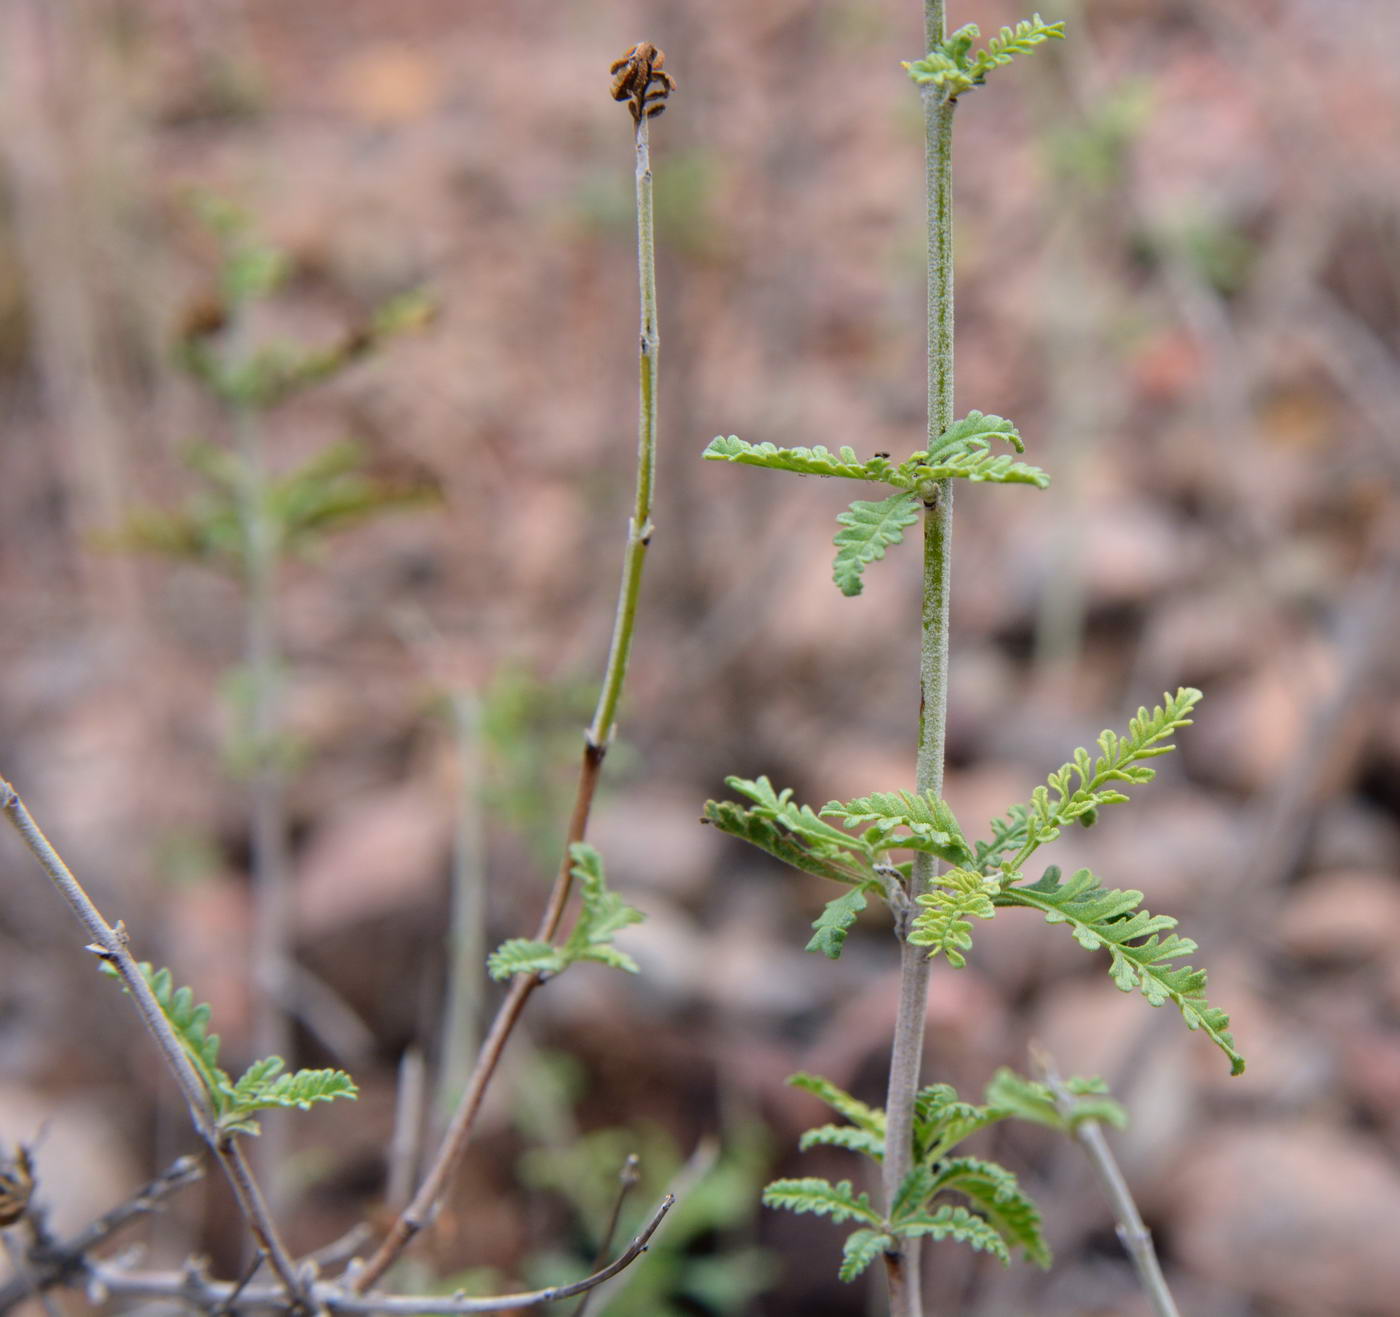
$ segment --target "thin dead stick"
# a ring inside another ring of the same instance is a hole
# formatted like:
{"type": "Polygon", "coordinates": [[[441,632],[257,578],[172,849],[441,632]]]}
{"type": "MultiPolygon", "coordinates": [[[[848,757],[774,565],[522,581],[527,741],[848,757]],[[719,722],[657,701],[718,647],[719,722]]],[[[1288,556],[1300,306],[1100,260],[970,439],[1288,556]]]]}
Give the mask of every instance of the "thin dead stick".
{"type": "MultiPolygon", "coordinates": [[[[1085,1151],[1114,1213],[1116,1233],[1135,1269],[1156,1317],[1180,1317],[1159,1262],[1151,1234],[1142,1219],[1125,1178],[1109,1145],[1100,1122],[1092,1118],[1070,1122],[1071,1135],[1085,1151]]],[[[1074,1114],[1075,1100],[1058,1073],[1048,1053],[1033,1047],[1033,1057],[1062,1114],[1067,1120],[1074,1114]]]]}
{"type": "Polygon", "coordinates": [[[170,1026],[145,977],[128,949],[129,938],[123,925],[110,926],[33,819],[13,785],[0,776],[0,807],[91,937],[90,948],[117,973],[162,1052],[183,1093],[196,1129],[223,1167],[256,1243],[265,1252],[294,1307],[302,1303],[302,1287],[260,1190],[233,1135],[219,1129],[210,1099],[182,1044],[170,1026]]]}
{"type": "MultiPolygon", "coordinates": [[[[594,1262],[595,1269],[601,1266],[612,1245],[612,1240],[621,1216],[622,1209],[629,1192],[640,1182],[639,1157],[633,1152],[627,1156],[619,1175],[619,1186],[608,1222],[603,1232],[594,1262]]],[[[575,1311],[574,1317],[585,1317],[595,1290],[589,1290],[583,1297],[575,1311]]]]}
{"type": "Polygon", "coordinates": [[[85,1267],[87,1254],[133,1220],[158,1210],[164,1199],[202,1178],[203,1168],[195,1157],[181,1156],[163,1173],[66,1241],[55,1240],[41,1217],[29,1216],[34,1240],[24,1259],[28,1272],[17,1271],[16,1277],[0,1288],[0,1314],[34,1293],[66,1282],[85,1267]]]}
{"type": "MultiPolygon", "coordinates": [[[[362,1295],[325,1282],[310,1285],[308,1300],[320,1310],[334,1314],[398,1317],[426,1314],[435,1317],[518,1310],[573,1297],[594,1288],[621,1272],[647,1250],[650,1239],[676,1200],[668,1194],[630,1245],[612,1262],[577,1282],[532,1291],[487,1297],[362,1295]]],[[[92,1263],[88,1270],[91,1285],[101,1294],[126,1298],[161,1298],[181,1301],[207,1313],[229,1303],[234,1287],[232,1282],[211,1281],[194,1267],[183,1272],[135,1273],[109,1263],[92,1263]]],[[[234,1313],[258,1309],[288,1310],[288,1298],[281,1288],[247,1286],[230,1308],[234,1313]]]]}
{"type": "MultiPolygon", "coordinates": [[[[649,43],[639,43],[612,65],[614,99],[628,101],[635,125],[640,322],[638,459],[635,501],[629,525],[613,633],[597,706],[585,739],[576,793],[559,868],[535,939],[550,942],[559,930],[572,890],[572,846],[584,839],[602,765],[612,738],[635,631],[642,572],[654,528],[651,516],[657,432],[657,376],[659,353],[654,257],[652,181],[649,146],[649,122],[662,111],[675,81],[662,70],[665,55],[649,43]]],[[[524,1006],[542,980],[538,973],[516,976],[479,1051],[477,1063],[419,1189],[395,1221],[380,1247],[356,1274],[353,1288],[362,1294],[379,1279],[431,1219],[466,1150],[484,1095],[524,1006]]]]}

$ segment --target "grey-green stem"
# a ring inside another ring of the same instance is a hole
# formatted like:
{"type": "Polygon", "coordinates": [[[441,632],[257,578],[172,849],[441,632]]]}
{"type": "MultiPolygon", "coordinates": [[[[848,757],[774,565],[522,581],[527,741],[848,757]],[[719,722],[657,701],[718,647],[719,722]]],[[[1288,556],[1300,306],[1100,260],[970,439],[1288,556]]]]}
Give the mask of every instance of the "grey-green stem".
{"type": "Polygon", "coordinates": [[[588,739],[592,746],[605,749],[612,735],[631,650],[645,553],[652,533],[651,508],[653,494],[657,413],[656,383],[659,355],[656,302],[652,176],[649,148],[649,118],[643,113],[636,125],[636,196],[640,298],[639,366],[640,386],[638,463],[634,507],[629,526],[618,605],[605,675],[588,739]]]}
{"type": "MultiPolygon", "coordinates": [[[[924,89],[926,202],[927,208],[928,438],[930,446],[953,421],[953,272],[951,192],[951,142],[955,103],[933,86],[924,89]]],[[[952,514],[952,483],[944,480],[925,510],[920,659],[920,701],[916,791],[942,795],[947,704],[949,597],[952,514]]],[[[907,919],[896,925],[901,942],[900,988],[886,1103],[886,1144],[882,1185],[886,1211],[890,1210],[901,1184],[913,1168],[913,1106],[919,1086],[930,962],[924,949],[907,942],[907,919]]],[[[899,1241],[885,1257],[892,1317],[918,1317],[922,1312],[919,1239],[899,1241]]],[[[926,50],[932,50],[943,38],[946,20],[943,0],[925,0],[926,50]]],[[[908,891],[915,898],[928,890],[935,873],[935,857],[917,853],[908,891]]]]}

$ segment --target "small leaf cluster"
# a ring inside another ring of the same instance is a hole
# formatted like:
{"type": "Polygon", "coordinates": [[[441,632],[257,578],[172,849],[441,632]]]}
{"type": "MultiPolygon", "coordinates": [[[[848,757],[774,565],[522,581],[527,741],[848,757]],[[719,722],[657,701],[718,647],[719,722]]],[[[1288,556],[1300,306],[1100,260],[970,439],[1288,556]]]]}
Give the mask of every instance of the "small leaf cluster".
{"type": "MultiPolygon", "coordinates": [[[[316,1102],[358,1097],[357,1086],[346,1072],[336,1069],[307,1069],[286,1073],[283,1059],[274,1055],[254,1062],[236,1081],[219,1065],[220,1038],[209,1030],[211,1009],[207,1003],[196,1004],[192,990],[186,986],[176,988],[169,968],[156,969],[147,961],[138,965],[174,1035],[178,1038],[209,1099],[221,1134],[259,1134],[255,1112],[273,1108],[309,1109],[316,1102]]],[[[104,960],[100,968],[110,976],[117,977],[115,968],[104,960]]]]}
{"type": "Polygon", "coordinates": [[[952,867],[933,877],[908,928],[908,940],[962,969],[972,945],[973,920],[990,920],[1000,908],[1021,907],[1040,911],[1048,924],[1065,924],[1082,947],[1109,952],[1109,975],[1120,991],[1140,990],[1151,1005],[1175,1004],[1189,1028],[1202,1031],[1226,1054],[1235,1075],[1245,1066],[1228,1030],[1228,1016],[1205,999],[1206,972],[1178,962],[1196,952],[1196,943],[1175,933],[1176,919],[1143,910],[1140,891],[1108,889],[1087,868],[1064,880],[1052,865],[1033,884],[1025,881],[1024,864],[1039,847],[1056,839],[1068,823],[1092,824],[1100,807],[1128,800],[1122,786],[1151,782],[1156,772],[1147,762],[1171,751],[1170,739],[1202,697],[1195,688],[1182,688],[1151,710],[1140,709],[1124,735],[1108,730],[1099,736],[1097,757],[1082,747],[1022,804],[991,824],[991,838],[970,843],[945,800],[907,792],[879,793],[844,803],[831,802],[818,813],[793,801],[790,788],[777,793],[767,779],[727,778],[728,786],[754,803],[706,802],[705,820],[803,871],[840,882],[851,889],[825,906],[807,948],[835,959],[873,891],[895,907],[901,903],[911,864],[893,862],[892,850],[912,850],[932,854],[952,867]]]}
{"type": "Polygon", "coordinates": [[[557,974],[577,961],[594,961],[632,973],[639,971],[633,958],[611,944],[616,934],[626,927],[643,921],[644,915],[607,887],[601,855],[590,845],[580,842],[569,847],[573,863],[572,873],[581,885],[581,910],[567,941],[558,946],[546,941],[521,938],[509,939],[488,957],[487,969],[493,979],[502,980],[519,973],[557,974]]]}
{"type": "Polygon", "coordinates": [[[1013,422],[974,410],[949,426],[927,450],[918,451],[897,465],[881,455],[862,462],[852,448],[844,445],[836,454],[823,446],[780,448],[768,442],[753,445],[735,436],[717,437],[704,450],[704,458],[824,477],[838,477],[891,486],[895,492],[878,501],[856,500],[836,519],[842,528],[835,537],[834,580],[844,595],[860,595],[865,566],[884,557],[886,549],[902,541],[904,530],[917,520],[920,507],[934,505],[941,481],[958,478],[978,482],[1030,484],[1045,489],[1050,477],[1039,468],[991,450],[993,440],[1004,442],[1020,454],[1025,446],[1013,422]]]}
{"type": "Polygon", "coordinates": [[[1050,39],[1064,39],[1064,22],[1045,23],[1037,12],[1031,19],[1018,22],[1014,28],[1003,26],[984,48],[974,51],[973,44],[980,35],[978,24],[967,24],[953,32],[923,58],[903,65],[917,84],[937,88],[945,100],[953,101],[962,93],[982,85],[993,68],[1010,63],[1016,55],[1030,52],[1038,45],[1050,39]]]}
{"type": "MultiPolygon", "coordinates": [[[[328,536],[385,511],[422,505],[439,497],[436,484],[420,476],[384,477],[369,470],[367,450],[355,442],[334,443],[285,475],[261,481],[258,491],[262,514],[280,552],[311,552],[328,536]]],[[[113,539],[114,546],[194,562],[241,577],[248,547],[242,509],[253,481],[241,455],[214,444],[196,444],[187,449],[186,459],[203,486],[182,505],[174,509],[148,508],[136,510],[113,539]]]]}
{"type": "MultiPolygon", "coordinates": [[[[974,1133],[1012,1117],[1066,1127],[1049,1089],[1003,1068],[989,1084],[984,1105],[964,1102],[950,1085],[936,1084],[919,1091],[915,1106],[913,1167],[896,1195],[888,1217],[882,1217],[865,1192],[857,1193],[848,1179],[834,1184],[817,1176],[779,1180],[766,1187],[763,1200],[769,1206],[826,1216],[835,1222],[860,1224],[846,1239],[839,1276],[847,1282],[856,1278],[882,1253],[894,1247],[898,1239],[923,1236],[956,1239],[1009,1263],[1014,1249],[1039,1266],[1049,1267],[1052,1255],[1043,1235],[1040,1212],[1007,1168],[970,1155],[952,1155],[955,1148],[974,1133]],[[967,1206],[935,1201],[951,1193],[967,1200],[967,1206]]],[[[885,1113],[864,1103],[822,1077],[798,1073],[788,1082],[817,1096],[848,1122],[809,1129],[800,1140],[803,1151],[814,1146],[838,1146],[883,1162],[886,1130],[885,1113]]],[[[1070,1091],[1094,1095],[1077,1119],[1100,1118],[1122,1123],[1122,1109],[1106,1097],[1100,1080],[1069,1080],[1070,1091]]]]}

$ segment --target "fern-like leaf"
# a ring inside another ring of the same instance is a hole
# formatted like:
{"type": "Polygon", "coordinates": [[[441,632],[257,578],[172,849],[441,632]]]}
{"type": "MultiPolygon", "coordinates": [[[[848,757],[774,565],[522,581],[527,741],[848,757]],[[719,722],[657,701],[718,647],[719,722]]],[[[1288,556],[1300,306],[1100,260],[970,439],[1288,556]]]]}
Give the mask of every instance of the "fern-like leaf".
{"type": "Polygon", "coordinates": [[[915,1096],[914,1138],[916,1159],[923,1164],[933,1164],[972,1134],[1008,1118],[1012,1113],[995,1105],[982,1106],[962,1100],[951,1085],[939,1083],[927,1086],[915,1096]]]}
{"type": "Polygon", "coordinates": [[[876,793],[847,802],[830,802],[820,811],[823,817],[839,818],[847,827],[871,826],[864,839],[878,850],[906,848],[935,854],[950,864],[965,865],[973,862],[974,855],[948,803],[933,793],[916,794],[905,791],[892,793],[876,793]]]}
{"type": "Polygon", "coordinates": [[[833,539],[837,550],[833,570],[834,579],[844,596],[858,596],[863,590],[862,576],[865,568],[870,562],[884,558],[887,548],[902,541],[904,530],[918,519],[919,498],[913,493],[901,490],[878,502],[856,500],[836,518],[843,528],[833,539]]]}
{"type": "Polygon", "coordinates": [[[1090,950],[1105,949],[1111,954],[1110,975],[1121,991],[1141,990],[1151,1005],[1158,1006],[1170,1001],[1178,1007],[1188,1028],[1201,1030],[1230,1058],[1232,1074],[1242,1073],[1245,1063],[1228,1031],[1229,1016],[1221,1009],[1210,1006],[1205,997],[1206,973],[1202,970],[1168,963],[1195,952],[1197,944],[1170,931],[1178,921],[1168,916],[1154,916],[1140,908],[1142,892],[1105,889],[1089,869],[1081,869],[1063,883],[1053,866],[1035,885],[1006,887],[993,899],[998,906],[1024,906],[1042,911],[1048,923],[1065,923],[1080,944],[1090,950]]]}
{"type": "Polygon", "coordinates": [[[702,455],[706,460],[719,460],[824,477],[834,476],[873,482],[888,481],[894,469],[888,458],[878,457],[862,462],[852,448],[844,446],[835,454],[823,446],[780,448],[769,442],[753,445],[735,436],[717,436],[707,447],[702,455]]]}
{"type": "Polygon", "coordinates": [[[1019,21],[1015,28],[1003,26],[983,49],[973,52],[972,45],[981,32],[976,24],[968,24],[958,29],[920,60],[906,63],[905,67],[916,83],[937,86],[945,99],[952,100],[962,93],[984,83],[987,75],[994,68],[1008,63],[1018,54],[1029,52],[1049,39],[1063,39],[1064,22],[1046,24],[1037,13],[1032,19],[1019,21]]]}
{"type": "Polygon", "coordinates": [[[1108,729],[1099,735],[1097,758],[1081,746],[1072,758],[1049,776],[1046,785],[1036,788],[1029,806],[1016,806],[1004,819],[993,824],[995,840],[976,849],[983,868],[997,863],[1007,873],[1015,872],[1038,847],[1056,839],[1066,823],[1092,820],[1100,806],[1128,800],[1118,786],[1145,783],[1154,779],[1156,771],[1144,761],[1169,753],[1175,748],[1166,742],[1178,728],[1192,724],[1188,714],[1203,697],[1201,691],[1184,686],[1151,711],[1140,707],[1125,736],[1108,729]],[[1008,861],[1001,858],[1015,847],[1015,855],[1008,861]]]}
{"type": "Polygon", "coordinates": [[[926,1198],[945,1191],[955,1191],[965,1196],[980,1215],[999,1233],[1009,1248],[1019,1247],[1031,1261],[1045,1269],[1051,1265],[1051,1251],[1043,1236],[1041,1215],[1036,1205],[1022,1189],[1016,1176],[1005,1167],[973,1157],[958,1157],[945,1160],[931,1176],[931,1184],[926,1198]]]}
{"type": "Polygon", "coordinates": [[[753,844],[800,870],[845,884],[872,885],[883,891],[887,883],[876,868],[879,852],[862,838],[850,835],[823,820],[807,806],[793,803],[791,788],[777,793],[766,776],[752,781],[732,776],[726,779],[726,785],[755,803],[747,809],[731,802],[706,801],[703,818],[724,832],[753,844]]]}
{"type": "Polygon", "coordinates": [[[804,950],[820,952],[831,960],[839,959],[849,930],[868,903],[863,887],[856,887],[827,903],[822,913],[813,924],[815,931],[804,950]]]}
{"type": "Polygon", "coordinates": [[[882,1218],[872,1205],[867,1193],[856,1194],[850,1181],[846,1180],[833,1185],[830,1181],[815,1177],[776,1180],[763,1189],[762,1201],[767,1206],[803,1213],[811,1213],[830,1217],[837,1224],[849,1220],[858,1220],[877,1227],[882,1227],[882,1218]]]}
{"type": "Polygon", "coordinates": [[[522,938],[512,938],[501,944],[487,959],[487,970],[492,979],[501,981],[520,973],[556,974],[566,966],[561,949],[548,942],[522,938]]]}
{"type": "Polygon", "coordinates": [[[927,1236],[936,1240],[953,1239],[970,1245],[974,1250],[988,1253],[1009,1266],[1010,1253],[1001,1235],[987,1222],[964,1207],[944,1205],[932,1213],[922,1212],[892,1223],[895,1233],[905,1237],[927,1236]]]}
{"type": "Polygon", "coordinates": [[[966,869],[954,868],[936,876],[929,891],[919,896],[916,901],[924,910],[914,919],[908,938],[910,943],[929,947],[930,959],[942,954],[952,968],[963,968],[966,962],[964,953],[972,946],[971,918],[989,920],[995,916],[993,898],[1001,888],[998,880],[966,869]]]}
{"type": "MultiPolygon", "coordinates": [[[[179,1040],[185,1052],[213,1101],[217,1102],[217,1097],[228,1077],[218,1064],[220,1045],[219,1035],[208,1032],[211,1010],[207,1003],[196,1003],[191,989],[187,987],[176,988],[169,968],[156,969],[150,962],[140,962],[138,967],[151,990],[166,1021],[179,1040]]],[[[120,978],[114,966],[104,961],[99,963],[102,972],[115,979],[120,978]]]]}
{"type": "Polygon", "coordinates": [[[254,1134],[259,1132],[258,1122],[253,1118],[255,1112],[275,1108],[309,1110],[314,1103],[359,1096],[357,1086],[346,1072],[335,1069],[307,1069],[282,1074],[284,1064],[281,1058],[274,1056],[255,1062],[236,1083],[224,1085],[219,1124],[224,1131],[254,1134]]]}
{"type": "Polygon", "coordinates": [[[878,1162],[883,1160],[884,1150],[884,1139],[882,1134],[878,1135],[854,1125],[838,1125],[828,1124],[803,1131],[799,1141],[799,1150],[804,1151],[816,1146],[835,1146],[867,1156],[878,1162]]]}
{"type": "Polygon", "coordinates": [[[611,944],[615,935],[624,928],[641,921],[646,917],[607,887],[601,855],[586,843],[574,843],[570,848],[573,876],[580,882],[581,906],[576,922],[564,944],[557,947],[545,941],[520,938],[509,939],[487,958],[488,973],[498,981],[519,973],[557,973],[579,961],[594,961],[635,974],[639,969],[632,957],[611,944]]]}
{"type": "Polygon", "coordinates": [[[883,1140],[885,1132],[885,1114],[882,1109],[871,1107],[823,1077],[804,1072],[799,1072],[789,1077],[786,1082],[791,1086],[813,1094],[854,1125],[883,1140]]]}
{"type": "Polygon", "coordinates": [[[875,1259],[895,1244],[894,1237],[884,1230],[861,1228],[851,1233],[844,1243],[842,1263],[838,1273],[839,1279],[844,1282],[853,1281],[863,1273],[875,1259]]]}
{"type": "Polygon", "coordinates": [[[1014,1118],[1042,1125],[1062,1132],[1071,1131],[1086,1120],[1095,1120],[1122,1129],[1127,1126],[1127,1114],[1123,1107],[1109,1096],[1103,1079],[1074,1077],[1064,1082],[1069,1101],[1057,1100],[1056,1095],[1046,1084],[1025,1078],[1009,1068],[1001,1067],[987,1085],[985,1096],[988,1103],[1007,1110],[1014,1118]]]}

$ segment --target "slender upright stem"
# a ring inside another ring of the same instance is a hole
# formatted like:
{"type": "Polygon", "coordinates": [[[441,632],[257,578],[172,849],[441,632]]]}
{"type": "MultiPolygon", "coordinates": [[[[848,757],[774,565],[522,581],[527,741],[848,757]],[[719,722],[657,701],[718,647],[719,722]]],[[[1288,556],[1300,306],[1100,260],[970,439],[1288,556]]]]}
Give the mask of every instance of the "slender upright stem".
{"type": "MultiPolygon", "coordinates": [[[[610,652],[592,724],[587,731],[573,807],[559,869],[536,934],[537,940],[553,940],[562,921],[572,887],[571,845],[584,839],[595,791],[616,719],[632,643],[643,566],[652,531],[651,511],[657,428],[657,370],[659,350],[654,263],[652,186],[647,115],[641,113],[636,120],[636,188],[641,321],[639,435],[636,493],[629,528],[610,652]]],[[[469,1080],[418,1191],[396,1219],[377,1251],[353,1276],[353,1289],[362,1295],[385,1273],[410,1242],[430,1221],[468,1145],[479,1108],[524,1006],[541,980],[538,974],[516,976],[491,1025],[469,1080]]]]}
{"type": "MultiPolygon", "coordinates": [[[[928,372],[928,438],[930,446],[952,421],[953,359],[953,284],[951,188],[951,146],[954,104],[932,85],[924,90],[926,145],[928,372]]],[[[915,788],[921,793],[942,794],[947,706],[948,633],[952,514],[952,483],[944,480],[925,510],[920,665],[920,706],[915,788]]],[[[914,1100],[919,1087],[929,969],[927,951],[908,942],[908,917],[896,923],[901,943],[900,988],[886,1103],[886,1149],[881,1180],[887,1212],[912,1167],[914,1100]]],[[[917,1317],[922,1311],[919,1240],[903,1240],[885,1257],[892,1317],[917,1317]]],[[[927,891],[935,872],[935,857],[917,852],[908,888],[912,899],[927,891]]],[[[943,39],[945,19],[943,0],[926,0],[925,13],[927,50],[943,39]]]]}
{"type": "Polygon", "coordinates": [[[448,696],[459,778],[457,792],[452,863],[449,962],[441,1049],[432,1127],[437,1132],[447,1123],[465,1085],[479,1040],[479,1021],[484,985],[485,893],[482,824],[479,702],[474,695],[462,689],[453,689],[448,696]]]}
{"type": "MultiPolygon", "coordinates": [[[[254,912],[251,957],[257,988],[252,1041],[256,1054],[291,1059],[291,1028],[285,1009],[290,995],[291,916],[288,868],[284,769],[279,738],[281,720],[280,655],[276,614],[278,551],[275,528],[266,508],[267,477],[260,416],[249,402],[236,407],[234,423],[242,471],[239,505],[244,559],[244,652],[249,696],[245,727],[252,757],[249,787],[252,880],[254,912]]],[[[285,1180],[285,1131],[280,1119],[267,1120],[256,1156],[273,1202],[280,1201],[285,1180]]]]}

